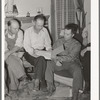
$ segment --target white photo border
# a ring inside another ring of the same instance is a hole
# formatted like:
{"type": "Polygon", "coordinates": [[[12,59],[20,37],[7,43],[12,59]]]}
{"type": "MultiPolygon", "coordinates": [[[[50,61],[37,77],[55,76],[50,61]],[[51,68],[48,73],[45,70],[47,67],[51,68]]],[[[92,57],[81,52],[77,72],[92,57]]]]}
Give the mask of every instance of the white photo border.
{"type": "Polygon", "coordinates": [[[91,0],[91,100],[99,100],[99,0],[91,0]]]}
{"type": "MultiPolygon", "coordinates": [[[[91,99],[89,100],[99,100],[99,0],[91,0],[91,99]]],[[[2,78],[1,83],[1,94],[2,100],[4,100],[4,25],[5,27],[4,23],[5,25],[4,21],[5,23],[4,17],[5,19],[4,10],[4,4],[5,0],[1,0],[1,7],[2,5],[1,10],[2,13],[1,16],[2,20],[1,18],[2,23],[1,27],[2,31],[1,34],[2,32],[1,36],[2,44],[1,43],[2,49],[1,47],[1,52],[2,58],[1,56],[2,60],[1,58],[2,62],[1,71],[2,76],[1,80],[2,78]]]]}

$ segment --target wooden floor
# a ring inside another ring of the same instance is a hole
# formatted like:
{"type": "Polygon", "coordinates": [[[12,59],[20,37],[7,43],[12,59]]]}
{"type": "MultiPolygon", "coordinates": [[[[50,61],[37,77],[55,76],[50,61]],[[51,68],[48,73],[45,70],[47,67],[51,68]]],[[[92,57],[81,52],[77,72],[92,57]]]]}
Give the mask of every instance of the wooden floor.
{"type": "MultiPolygon", "coordinates": [[[[56,83],[56,89],[57,87],[56,91],[57,90],[54,95],[54,96],[48,98],[47,95],[48,94],[41,91],[35,92],[32,91],[33,87],[34,87],[33,82],[29,82],[27,87],[21,88],[17,91],[10,91],[9,96],[6,96],[5,100],[71,100],[71,97],[67,97],[69,96],[67,89],[68,90],[67,86],[64,85],[59,83],[56,83]],[[64,92],[65,90],[66,92],[64,92]],[[65,95],[63,94],[65,93],[65,95]]],[[[80,93],[79,98],[78,100],[90,100],[90,95],[88,94],[85,95],[81,94],[80,93]]]]}

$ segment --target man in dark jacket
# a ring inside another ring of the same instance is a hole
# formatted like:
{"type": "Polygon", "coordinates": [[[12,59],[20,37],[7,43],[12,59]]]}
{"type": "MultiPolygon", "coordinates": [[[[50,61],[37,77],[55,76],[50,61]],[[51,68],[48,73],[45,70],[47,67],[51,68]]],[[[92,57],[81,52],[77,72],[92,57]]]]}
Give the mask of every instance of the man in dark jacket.
{"type": "Polygon", "coordinates": [[[69,24],[65,26],[64,33],[64,38],[59,39],[54,43],[53,48],[54,49],[62,45],[64,45],[65,49],[64,51],[52,58],[52,60],[47,62],[47,66],[45,78],[46,79],[49,93],[49,95],[53,95],[51,94],[55,91],[54,80],[54,72],[56,71],[67,70],[72,74],[73,78],[73,87],[72,96],[72,100],[78,100],[78,94],[80,89],[82,89],[82,77],[81,64],[79,59],[79,55],[81,47],[81,45],[77,40],[73,38],[74,34],[75,34],[74,29],[72,25],[73,24],[69,24]]]}

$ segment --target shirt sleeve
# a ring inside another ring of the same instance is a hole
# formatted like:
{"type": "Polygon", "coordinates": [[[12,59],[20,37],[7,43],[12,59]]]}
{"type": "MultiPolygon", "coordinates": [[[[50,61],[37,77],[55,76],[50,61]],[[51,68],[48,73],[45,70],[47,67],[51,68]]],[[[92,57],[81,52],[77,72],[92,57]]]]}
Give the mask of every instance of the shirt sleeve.
{"type": "Polygon", "coordinates": [[[26,51],[27,52],[31,55],[33,54],[33,48],[31,46],[31,41],[30,43],[31,39],[30,41],[29,31],[27,30],[26,29],[24,36],[24,40],[23,45],[24,43],[24,48],[26,51]]]}
{"type": "Polygon", "coordinates": [[[19,30],[18,35],[18,37],[16,41],[15,46],[22,47],[23,47],[23,31],[21,30],[19,30]]]}
{"type": "Polygon", "coordinates": [[[54,49],[60,46],[61,44],[62,46],[61,40],[59,39],[54,42],[56,43],[54,43],[52,48],[54,49]]]}
{"type": "Polygon", "coordinates": [[[48,32],[47,29],[44,30],[45,34],[45,44],[46,50],[52,49],[51,48],[51,40],[48,32]]]}
{"type": "Polygon", "coordinates": [[[4,44],[5,48],[5,52],[8,50],[7,45],[6,39],[5,41],[5,46],[4,44]]]}
{"type": "Polygon", "coordinates": [[[74,44],[68,54],[68,55],[61,56],[60,60],[61,58],[62,60],[63,61],[68,61],[66,62],[74,61],[76,58],[77,60],[77,58],[79,55],[81,47],[81,45],[77,43],[78,44],[74,44]]]}

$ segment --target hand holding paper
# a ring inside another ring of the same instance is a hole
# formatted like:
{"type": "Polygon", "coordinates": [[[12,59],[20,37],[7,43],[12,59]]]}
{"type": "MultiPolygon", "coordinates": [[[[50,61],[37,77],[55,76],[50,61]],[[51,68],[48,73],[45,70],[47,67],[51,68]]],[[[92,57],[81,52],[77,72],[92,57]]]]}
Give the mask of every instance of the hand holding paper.
{"type": "Polygon", "coordinates": [[[46,58],[44,59],[55,59],[57,54],[58,54],[64,51],[64,46],[62,45],[58,47],[53,50],[46,51],[42,50],[35,50],[36,55],[43,56],[46,58]]]}
{"type": "Polygon", "coordinates": [[[58,60],[56,63],[57,66],[62,66],[62,65],[58,60]]]}

